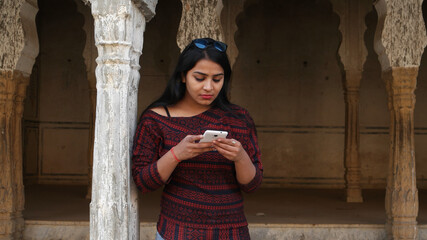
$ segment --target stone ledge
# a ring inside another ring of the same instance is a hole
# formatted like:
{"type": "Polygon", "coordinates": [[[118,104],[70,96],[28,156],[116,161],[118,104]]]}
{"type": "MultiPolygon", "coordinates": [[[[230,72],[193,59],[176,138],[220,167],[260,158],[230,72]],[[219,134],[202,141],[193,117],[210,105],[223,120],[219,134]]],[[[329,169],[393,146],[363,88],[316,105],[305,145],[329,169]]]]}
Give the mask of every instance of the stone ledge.
{"type": "MultiPolygon", "coordinates": [[[[361,239],[368,240],[382,240],[386,239],[384,224],[249,224],[251,235],[253,240],[293,240],[297,239],[324,240],[334,240],[338,239],[345,240],[357,240],[361,239]]],[[[71,240],[78,239],[89,239],[89,221],[45,221],[25,220],[24,240],[31,240],[54,239],[67,239],[71,240]]],[[[151,240],[155,234],[156,230],[156,223],[151,222],[140,223],[140,240],[151,240]]],[[[419,225],[419,239],[427,239],[427,225],[419,225]]]]}

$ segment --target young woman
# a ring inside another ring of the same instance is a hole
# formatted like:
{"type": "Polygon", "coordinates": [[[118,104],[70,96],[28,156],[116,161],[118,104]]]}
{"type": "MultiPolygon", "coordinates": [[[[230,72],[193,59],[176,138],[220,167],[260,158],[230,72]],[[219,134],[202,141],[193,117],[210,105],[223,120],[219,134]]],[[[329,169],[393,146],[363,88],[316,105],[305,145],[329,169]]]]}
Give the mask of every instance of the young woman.
{"type": "Polygon", "coordinates": [[[209,38],[193,40],[181,53],[175,70],[162,96],[148,107],[141,116],[134,140],[132,174],[137,187],[144,193],[152,191],[164,186],[161,203],[161,211],[157,226],[157,239],[169,240],[174,239],[232,239],[237,240],[250,238],[246,220],[243,209],[243,199],[241,191],[252,192],[262,183],[262,167],[254,122],[246,110],[229,102],[228,93],[231,70],[226,51],[227,45],[209,38]],[[199,142],[206,130],[228,131],[228,138],[222,138],[209,142],[199,142]]]}

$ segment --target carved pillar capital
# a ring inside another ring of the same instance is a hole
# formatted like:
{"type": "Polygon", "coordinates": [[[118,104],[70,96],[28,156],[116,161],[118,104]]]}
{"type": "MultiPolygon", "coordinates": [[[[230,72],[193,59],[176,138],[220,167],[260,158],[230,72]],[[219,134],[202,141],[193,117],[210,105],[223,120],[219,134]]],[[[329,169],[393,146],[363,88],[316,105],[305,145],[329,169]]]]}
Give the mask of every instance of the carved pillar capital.
{"type": "Polygon", "coordinates": [[[415,106],[415,96],[414,92],[416,87],[418,72],[419,67],[393,67],[383,73],[383,77],[390,87],[389,92],[392,98],[392,106],[394,111],[404,108],[408,109],[413,110],[415,106]]]}
{"type": "Polygon", "coordinates": [[[387,70],[392,67],[408,67],[419,66],[424,49],[427,43],[426,31],[422,11],[422,4],[423,0],[409,0],[405,1],[395,0],[376,0],[374,4],[378,14],[378,21],[374,43],[374,47],[382,67],[383,71],[387,70]]]}
{"type": "Polygon", "coordinates": [[[221,11],[223,7],[222,0],[181,0],[182,4],[182,12],[181,19],[177,35],[177,43],[182,52],[187,44],[188,45],[193,39],[198,38],[209,37],[220,41],[224,41],[224,36],[220,20],[221,11]]]}
{"type": "Polygon", "coordinates": [[[97,89],[95,131],[95,139],[93,161],[92,200],[90,206],[90,239],[139,239],[139,228],[137,190],[130,175],[131,164],[130,157],[137,116],[137,95],[139,80],[139,58],[142,52],[143,36],[147,19],[146,14],[136,2],[154,4],[150,9],[154,9],[157,1],[111,0],[91,0],[92,14],[94,18],[95,34],[95,43],[98,49],[98,54],[96,72],[97,89]]]}
{"type": "Polygon", "coordinates": [[[363,65],[367,56],[367,50],[364,43],[364,35],[366,28],[365,21],[365,17],[372,8],[371,3],[366,1],[353,1],[331,0],[333,6],[334,12],[338,14],[340,18],[340,22],[339,29],[342,35],[342,41],[340,45],[339,52],[340,59],[346,72],[361,72],[363,69],[363,65]]]}
{"type": "Polygon", "coordinates": [[[135,5],[140,11],[144,16],[144,17],[148,23],[155,15],[155,9],[158,2],[158,0],[132,0],[135,5]]]}

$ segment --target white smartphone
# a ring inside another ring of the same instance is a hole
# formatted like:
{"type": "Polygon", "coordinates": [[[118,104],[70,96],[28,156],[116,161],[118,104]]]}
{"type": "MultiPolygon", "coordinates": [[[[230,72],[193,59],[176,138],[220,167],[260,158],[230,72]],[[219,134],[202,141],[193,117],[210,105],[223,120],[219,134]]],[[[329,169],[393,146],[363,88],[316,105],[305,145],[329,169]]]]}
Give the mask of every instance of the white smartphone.
{"type": "Polygon", "coordinates": [[[203,135],[203,138],[198,142],[211,142],[219,138],[227,138],[225,137],[229,134],[228,133],[227,131],[207,130],[206,130],[203,135]]]}

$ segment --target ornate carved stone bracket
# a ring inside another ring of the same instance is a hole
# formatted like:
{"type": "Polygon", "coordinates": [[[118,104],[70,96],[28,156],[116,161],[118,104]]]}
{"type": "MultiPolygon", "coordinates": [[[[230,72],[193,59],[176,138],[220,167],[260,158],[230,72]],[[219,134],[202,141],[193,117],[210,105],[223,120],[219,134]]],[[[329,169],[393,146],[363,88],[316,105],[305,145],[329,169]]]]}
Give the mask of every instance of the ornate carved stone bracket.
{"type": "Polygon", "coordinates": [[[363,202],[360,183],[361,175],[359,153],[359,96],[360,82],[362,77],[363,65],[366,59],[367,53],[363,38],[366,27],[364,21],[364,17],[372,7],[369,2],[355,1],[332,0],[334,11],[339,15],[341,20],[339,28],[342,34],[342,42],[339,51],[339,55],[344,68],[344,77],[343,81],[344,89],[344,95],[346,106],[346,119],[345,142],[345,159],[344,159],[346,171],[345,176],[347,192],[347,202],[363,202]]]}
{"type": "Polygon", "coordinates": [[[224,1],[224,7],[221,13],[221,20],[224,32],[224,40],[228,45],[227,54],[229,58],[231,66],[233,67],[235,63],[239,53],[238,48],[235,42],[234,36],[238,29],[237,23],[236,25],[237,16],[243,11],[245,0],[234,0],[232,1],[224,1]]]}
{"type": "Polygon", "coordinates": [[[389,97],[390,123],[390,151],[385,204],[386,208],[387,221],[386,228],[389,239],[416,239],[417,235],[418,193],[416,186],[415,156],[414,149],[414,127],[413,112],[415,105],[415,97],[414,93],[420,60],[427,42],[426,32],[422,12],[422,0],[409,0],[404,2],[397,0],[379,0],[374,3],[378,13],[378,22],[374,45],[380,61],[383,72],[382,77],[385,82],[389,97]]]}
{"type": "Polygon", "coordinates": [[[143,34],[145,29],[146,21],[154,15],[154,11],[157,1],[147,0],[124,0],[120,1],[110,0],[90,0],[95,29],[95,43],[98,49],[97,68],[96,67],[97,91],[94,152],[93,163],[92,196],[90,207],[90,239],[139,239],[139,228],[137,191],[130,174],[131,170],[131,152],[133,137],[136,125],[137,116],[137,95],[139,80],[139,58],[142,52],[143,40],[143,34]],[[141,11],[141,6],[145,6],[143,9],[151,11],[150,13],[141,11]]]}
{"type": "Polygon", "coordinates": [[[192,40],[196,38],[209,37],[220,41],[224,41],[224,36],[220,20],[220,16],[223,5],[222,0],[181,0],[182,4],[182,14],[180,23],[177,35],[177,43],[179,48],[183,51],[185,47],[192,40]]]}
{"type": "Polygon", "coordinates": [[[1,23],[4,27],[0,32],[2,43],[0,46],[0,56],[3,56],[0,65],[0,170],[0,239],[22,239],[22,235],[24,228],[24,220],[22,214],[24,207],[24,191],[22,169],[22,144],[21,121],[23,113],[23,104],[26,94],[26,88],[29,82],[31,71],[39,50],[38,45],[37,31],[35,25],[35,16],[38,10],[37,4],[36,0],[23,0],[19,1],[7,1],[0,7],[1,23]]]}

